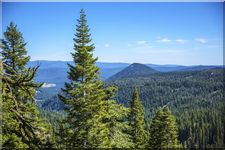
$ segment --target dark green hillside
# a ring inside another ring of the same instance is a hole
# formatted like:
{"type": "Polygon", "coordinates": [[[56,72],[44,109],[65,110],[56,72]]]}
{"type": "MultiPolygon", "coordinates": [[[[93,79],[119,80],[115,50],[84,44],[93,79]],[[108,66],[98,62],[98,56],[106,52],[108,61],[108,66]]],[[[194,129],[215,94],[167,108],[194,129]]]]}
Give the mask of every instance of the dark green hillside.
{"type": "MultiPolygon", "coordinates": [[[[195,101],[194,97],[195,98],[199,98],[207,103],[211,103],[213,98],[219,100],[223,97],[221,97],[223,85],[222,80],[222,69],[211,69],[213,70],[199,71],[179,72],[161,73],[157,73],[147,76],[143,77],[135,76],[128,78],[121,79],[112,81],[107,81],[106,84],[112,84],[118,87],[118,95],[117,97],[118,101],[128,105],[129,101],[123,101],[126,99],[131,101],[131,89],[135,86],[139,87],[140,91],[141,98],[144,104],[147,108],[151,107],[155,107],[161,105],[165,105],[168,103],[179,103],[183,104],[179,101],[184,101],[184,103],[192,101],[193,103],[189,104],[194,106],[194,104],[201,100],[195,101]]],[[[205,103],[200,104],[204,105],[205,103]]]]}
{"type": "Polygon", "coordinates": [[[127,107],[132,99],[132,91],[134,86],[138,87],[143,106],[145,107],[145,111],[146,119],[151,118],[155,111],[156,107],[162,106],[169,105],[173,112],[176,116],[178,120],[179,126],[179,130],[180,140],[185,144],[189,144],[198,146],[199,145],[206,147],[207,144],[212,145],[216,144],[221,145],[223,137],[222,133],[224,130],[222,124],[223,123],[222,116],[222,110],[224,106],[223,100],[223,73],[222,69],[210,69],[212,70],[196,71],[175,72],[165,73],[158,73],[150,75],[146,77],[141,77],[135,76],[130,78],[126,78],[113,81],[108,81],[105,85],[114,85],[118,87],[118,90],[116,98],[119,103],[124,103],[127,107]],[[215,122],[210,122],[213,120],[215,122]]]}
{"type": "Polygon", "coordinates": [[[135,63],[134,63],[132,64],[121,71],[117,73],[108,79],[111,80],[116,80],[126,78],[141,76],[145,76],[155,73],[159,72],[143,64],[135,63]]]}

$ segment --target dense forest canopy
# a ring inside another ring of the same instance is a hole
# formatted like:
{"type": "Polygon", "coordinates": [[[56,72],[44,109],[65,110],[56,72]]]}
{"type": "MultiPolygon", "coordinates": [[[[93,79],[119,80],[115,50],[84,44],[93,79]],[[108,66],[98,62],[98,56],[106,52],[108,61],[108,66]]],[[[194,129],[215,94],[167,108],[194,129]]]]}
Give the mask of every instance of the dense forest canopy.
{"type": "Polygon", "coordinates": [[[1,54],[2,60],[0,61],[1,89],[1,99],[3,113],[1,115],[2,127],[1,138],[2,148],[7,149],[18,149],[24,148],[35,149],[54,148],[58,149],[63,148],[132,148],[136,149],[143,148],[225,148],[224,118],[225,114],[224,95],[224,69],[220,67],[213,67],[202,69],[195,69],[183,71],[161,72],[144,65],[136,63],[131,65],[125,64],[124,69],[116,68],[117,72],[113,70],[114,75],[107,80],[101,78],[100,69],[97,65],[97,58],[93,56],[95,48],[92,42],[89,28],[84,10],[82,9],[75,29],[74,42],[74,48],[71,54],[73,61],[68,64],[68,72],[64,69],[60,70],[59,74],[67,74],[67,78],[61,90],[56,90],[49,88],[41,88],[45,84],[34,81],[40,66],[29,66],[30,56],[27,56],[26,43],[23,38],[22,34],[14,23],[11,22],[4,33],[4,37],[1,41],[1,54]]]}

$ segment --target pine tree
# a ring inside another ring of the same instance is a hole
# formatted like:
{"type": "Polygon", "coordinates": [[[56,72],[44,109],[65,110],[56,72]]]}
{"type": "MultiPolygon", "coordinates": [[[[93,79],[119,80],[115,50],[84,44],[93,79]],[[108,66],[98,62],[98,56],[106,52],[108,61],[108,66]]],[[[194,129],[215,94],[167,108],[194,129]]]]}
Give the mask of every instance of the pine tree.
{"type": "Polygon", "coordinates": [[[145,130],[144,113],[143,107],[140,100],[137,88],[135,87],[133,94],[133,98],[131,104],[131,111],[129,116],[129,120],[131,128],[130,134],[131,134],[133,140],[134,146],[135,149],[140,148],[146,148],[147,144],[148,138],[147,132],[145,130]]]}
{"type": "Polygon", "coordinates": [[[177,129],[175,117],[174,117],[168,107],[167,107],[163,109],[161,108],[160,107],[155,116],[152,120],[150,127],[150,137],[149,144],[151,148],[177,148],[179,147],[178,140],[178,129],[177,129]]]}
{"type": "Polygon", "coordinates": [[[93,111],[99,106],[99,99],[104,92],[101,88],[102,84],[98,78],[98,74],[99,69],[95,65],[97,58],[93,58],[94,45],[89,43],[91,42],[88,25],[87,24],[86,15],[84,14],[84,10],[81,10],[80,15],[80,19],[78,20],[78,24],[76,30],[75,38],[73,39],[75,43],[74,48],[75,52],[71,53],[73,58],[74,65],[68,64],[69,67],[68,78],[70,81],[70,83],[65,83],[65,87],[63,90],[62,88],[63,94],[59,95],[60,99],[68,106],[68,116],[67,120],[73,130],[73,134],[70,142],[72,147],[81,147],[85,148],[90,147],[90,143],[88,143],[88,132],[90,129],[89,121],[93,116],[93,111]]]}
{"type": "Polygon", "coordinates": [[[17,148],[15,149],[24,148],[29,148],[27,144],[23,142],[21,137],[16,134],[17,133],[12,132],[12,128],[13,126],[13,130],[19,130],[19,124],[18,124],[16,119],[13,119],[16,117],[15,113],[10,112],[9,110],[13,109],[14,105],[15,107],[15,102],[13,99],[12,93],[8,87],[9,86],[7,82],[5,82],[7,78],[5,80],[3,66],[1,61],[0,60],[0,64],[1,82],[1,93],[0,97],[1,103],[1,129],[2,127],[1,136],[1,146],[4,148],[17,148]]]}
{"type": "Polygon", "coordinates": [[[170,110],[168,106],[167,105],[164,109],[164,120],[165,124],[164,124],[166,128],[164,129],[166,130],[165,133],[167,133],[165,137],[166,140],[168,140],[166,148],[167,146],[167,148],[171,148],[175,147],[176,148],[180,146],[178,143],[178,130],[176,122],[176,118],[175,117],[170,110]]]}
{"type": "Polygon", "coordinates": [[[33,81],[33,79],[37,71],[38,67],[32,68],[27,68],[25,67],[30,58],[29,56],[26,56],[27,52],[25,48],[26,43],[24,41],[21,32],[17,31],[17,26],[11,22],[4,34],[5,39],[2,40],[1,48],[2,48],[1,54],[3,62],[4,72],[2,84],[3,84],[2,92],[3,115],[3,129],[2,133],[3,139],[3,147],[8,148],[39,148],[48,146],[52,146],[51,141],[51,127],[40,118],[34,99],[36,93],[36,89],[40,87],[43,84],[38,84],[33,81]]]}
{"type": "Polygon", "coordinates": [[[126,109],[123,107],[117,104],[112,100],[110,100],[114,90],[111,88],[104,88],[99,76],[99,69],[96,65],[97,58],[93,57],[94,46],[91,42],[89,31],[89,28],[87,24],[86,16],[83,9],[82,9],[80,13],[80,17],[78,20],[78,24],[76,27],[76,32],[74,40],[74,53],[70,53],[72,54],[74,65],[69,64],[68,78],[70,81],[69,83],[65,83],[65,88],[61,90],[64,92],[58,96],[66,105],[66,111],[68,112],[68,116],[66,120],[70,127],[69,133],[71,133],[68,143],[71,143],[70,147],[86,148],[119,147],[118,143],[125,143],[125,145],[129,145],[128,135],[126,135],[123,131],[125,127],[122,127],[122,120],[126,114],[126,109]],[[118,131],[112,131],[116,127],[118,131]]]}
{"type": "Polygon", "coordinates": [[[113,87],[107,87],[106,89],[105,87],[106,95],[105,99],[103,102],[102,109],[93,119],[95,123],[93,124],[90,136],[88,136],[92,138],[92,141],[96,141],[98,144],[97,148],[129,148],[133,147],[131,136],[126,132],[131,129],[127,121],[125,121],[129,114],[129,109],[124,107],[124,106],[118,104],[113,100],[112,99],[117,88],[113,87]],[[101,122],[101,124],[95,122],[101,122]]]}

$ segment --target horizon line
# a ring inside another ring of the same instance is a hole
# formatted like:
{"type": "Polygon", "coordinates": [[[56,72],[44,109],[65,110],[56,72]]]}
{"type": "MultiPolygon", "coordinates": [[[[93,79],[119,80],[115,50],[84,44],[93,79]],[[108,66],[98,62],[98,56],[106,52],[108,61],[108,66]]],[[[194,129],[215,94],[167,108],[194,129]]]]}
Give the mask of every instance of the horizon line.
{"type": "MultiPolygon", "coordinates": [[[[97,61],[97,63],[115,63],[130,64],[138,63],[140,64],[155,65],[165,65],[163,66],[167,65],[171,65],[182,66],[225,66],[225,64],[188,64],[190,65],[184,64],[162,64],[154,63],[150,63],[144,62],[146,63],[134,62],[111,62],[101,61],[97,61]]],[[[30,62],[41,61],[47,61],[52,62],[50,61],[54,62],[58,61],[63,62],[74,62],[71,60],[47,60],[41,59],[39,60],[30,60],[30,62]]]]}

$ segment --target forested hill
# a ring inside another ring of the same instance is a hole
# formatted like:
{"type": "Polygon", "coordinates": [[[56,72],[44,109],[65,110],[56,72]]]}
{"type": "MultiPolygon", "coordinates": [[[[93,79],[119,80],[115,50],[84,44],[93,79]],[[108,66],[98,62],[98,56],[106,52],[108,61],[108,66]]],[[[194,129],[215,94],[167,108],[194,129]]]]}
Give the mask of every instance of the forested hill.
{"type": "MultiPolygon", "coordinates": [[[[222,71],[221,66],[213,66],[214,69],[207,69],[208,67],[212,68],[212,66],[206,66],[196,67],[192,66],[186,67],[187,71],[186,72],[183,68],[182,71],[166,72],[162,72],[156,71],[150,68],[146,65],[140,64],[133,64],[129,66],[129,64],[121,63],[98,63],[99,67],[101,67],[102,74],[112,74],[120,70],[122,71],[111,77],[115,79],[114,81],[110,80],[105,81],[106,84],[112,84],[118,86],[118,93],[116,98],[120,102],[127,105],[131,97],[132,87],[137,86],[141,88],[140,95],[145,107],[150,108],[154,108],[160,105],[164,105],[171,101],[179,101],[189,99],[193,99],[193,97],[199,97],[200,99],[210,93],[206,91],[202,92],[202,90],[211,90],[215,88],[211,86],[216,83],[212,81],[216,80],[220,80],[216,84],[221,86],[217,88],[221,88],[222,83],[222,79],[218,75],[222,76],[222,71]],[[119,73],[119,75],[125,75],[122,77],[130,77],[128,78],[117,78],[119,73]],[[192,69],[201,69],[194,71],[188,71],[192,69]]],[[[37,81],[46,83],[43,87],[39,89],[37,96],[37,100],[45,100],[46,102],[42,107],[49,109],[61,109],[61,103],[57,104],[57,95],[60,90],[63,86],[65,81],[67,81],[67,65],[65,62],[41,61],[41,66],[35,79],[37,81]]],[[[28,65],[37,65],[37,62],[32,62],[28,65]]],[[[147,116],[152,110],[148,108],[147,116]]],[[[166,67],[170,68],[173,66],[168,66],[166,67]]],[[[160,67],[157,64],[156,67],[160,67]]],[[[206,100],[209,100],[209,96],[206,100]]],[[[162,66],[163,68],[166,66],[162,66]]]]}
{"type": "Polygon", "coordinates": [[[144,76],[146,76],[159,72],[143,64],[135,63],[134,63],[132,64],[121,71],[117,73],[108,79],[109,80],[114,80],[121,79],[129,77],[144,76]]]}
{"type": "Polygon", "coordinates": [[[132,91],[135,85],[139,90],[140,98],[144,107],[146,119],[152,117],[157,107],[161,106],[163,107],[167,105],[171,108],[177,119],[179,131],[179,140],[185,145],[193,145],[205,147],[208,145],[220,145],[223,143],[222,139],[224,131],[223,125],[224,111],[224,103],[223,90],[224,92],[223,78],[224,78],[222,69],[210,69],[208,70],[179,72],[161,73],[152,74],[146,77],[138,77],[138,76],[111,81],[107,81],[105,85],[114,85],[119,88],[115,99],[119,102],[129,106],[132,98],[132,91]]]}
{"type": "MultiPolygon", "coordinates": [[[[208,69],[210,70],[194,71],[177,72],[161,73],[157,73],[142,77],[143,76],[135,76],[133,77],[120,79],[112,81],[109,80],[105,81],[106,85],[113,85],[118,87],[118,93],[116,99],[121,103],[128,105],[132,95],[131,92],[134,86],[138,87],[140,91],[140,96],[144,106],[147,108],[153,108],[164,105],[168,104],[172,106],[176,105],[180,108],[186,107],[207,106],[222,100],[223,78],[223,69],[208,69]]],[[[146,111],[150,111],[152,109],[146,109],[146,111]]]]}
{"type": "MultiPolygon", "coordinates": [[[[186,107],[207,106],[213,103],[220,102],[222,97],[223,83],[223,73],[222,69],[210,69],[208,70],[194,71],[176,72],[172,72],[164,73],[160,72],[146,76],[136,76],[115,80],[109,80],[105,81],[105,86],[112,85],[118,87],[118,91],[116,97],[117,101],[126,105],[129,105],[132,95],[132,90],[134,86],[138,87],[140,91],[140,96],[146,111],[146,116],[150,117],[152,112],[154,112],[154,108],[168,104],[172,106],[176,106],[180,108],[186,107]]],[[[52,101],[45,104],[45,108],[53,109],[55,108],[51,106],[56,102],[57,96],[54,96],[58,93],[50,90],[55,88],[51,87],[47,88],[41,88],[38,94],[38,99],[48,99],[52,101]]]]}

